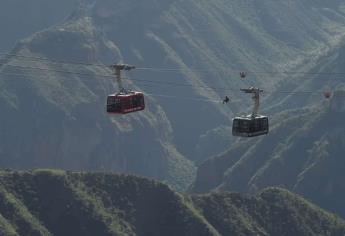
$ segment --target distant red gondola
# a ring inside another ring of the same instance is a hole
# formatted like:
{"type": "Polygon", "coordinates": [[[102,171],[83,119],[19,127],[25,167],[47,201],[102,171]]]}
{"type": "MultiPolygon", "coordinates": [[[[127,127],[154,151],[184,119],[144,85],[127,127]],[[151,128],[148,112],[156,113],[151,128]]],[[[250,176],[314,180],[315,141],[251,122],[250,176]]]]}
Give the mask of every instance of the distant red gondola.
{"type": "Polygon", "coordinates": [[[146,109],[145,108],[145,104],[144,97],[143,93],[134,91],[130,91],[126,93],[120,93],[116,94],[108,95],[107,102],[107,112],[113,114],[125,114],[142,110],[146,109]]]}

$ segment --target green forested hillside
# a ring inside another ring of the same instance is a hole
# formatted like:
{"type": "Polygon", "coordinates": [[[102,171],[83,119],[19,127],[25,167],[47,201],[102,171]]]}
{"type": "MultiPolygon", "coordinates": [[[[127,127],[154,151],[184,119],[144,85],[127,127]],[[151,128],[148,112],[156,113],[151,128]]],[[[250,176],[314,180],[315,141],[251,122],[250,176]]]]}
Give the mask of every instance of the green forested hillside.
{"type": "Polygon", "coordinates": [[[263,86],[271,90],[284,78],[254,75],[244,82],[238,79],[238,70],[267,71],[298,68],[307,62],[311,64],[326,51],[337,46],[343,36],[344,14],[341,0],[327,3],[305,1],[273,1],[251,2],[218,0],[214,1],[128,1],[102,0],[98,1],[83,1],[64,22],[37,33],[17,44],[11,53],[23,55],[30,58],[9,56],[1,61],[0,76],[1,131],[0,136],[0,162],[3,167],[21,168],[50,167],[78,170],[107,170],[140,174],[165,181],[183,190],[192,182],[195,175],[194,161],[199,163],[219,149],[224,149],[229,145],[223,141],[232,139],[218,128],[229,124],[233,113],[244,109],[249,102],[236,103],[228,107],[218,103],[205,101],[159,97],[150,94],[219,100],[227,94],[240,99],[241,95],[236,93],[238,88],[251,84],[263,86]],[[56,61],[81,62],[88,64],[110,64],[118,62],[127,62],[142,68],[176,68],[178,73],[164,73],[152,70],[138,70],[128,75],[133,82],[126,81],[127,88],[144,91],[147,95],[147,111],[122,117],[108,117],[103,110],[106,96],[117,89],[109,69],[103,66],[61,64],[56,61]],[[210,139],[219,141],[216,148],[208,143],[210,139]],[[184,86],[166,86],[170,83],[178,83],[184,86]],[[56,63],[44,60],[32,59],[32,57],[47,59],[56,63]],[[201,152],[208,155],[195,155],[201,152]]]}
{"type": "Polygon", "coordinates": [[[301,198],[285,190],[279,189],[267,189],[254,196],[245,196],[233,193],[229,193],[187,196],[174,192],[167,186],[152,180],[131,176],[97,173],[77,173],[48,170],[37,170],[30,172],[1,171],[0,180],[0,231],[2,235],[144,235],[180,235],[197,236],[206,235],[343,235],[345,231],[345,222],[307,202],[301,198]]]}

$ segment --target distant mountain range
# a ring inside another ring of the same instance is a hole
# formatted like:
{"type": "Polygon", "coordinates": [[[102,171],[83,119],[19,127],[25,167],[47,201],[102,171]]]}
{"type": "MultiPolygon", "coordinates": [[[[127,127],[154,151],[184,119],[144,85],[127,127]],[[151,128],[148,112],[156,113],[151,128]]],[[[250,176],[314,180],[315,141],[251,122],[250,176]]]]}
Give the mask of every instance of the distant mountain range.
{"type": "Polygon", "coordinates": [[[254,196],[247,196],[234,193],[228,193],[187,196],[173,191],[167,186],[158,182],[132,176],[97,173],[77,173],[49,170],[38,170],[31,172],[0,171],[0,235],[64,235],[139,235],[143,236],[178,235],[182,236],[227,235],[345,235],[345,222],[309,203],[300,197],[285,190],[274,188],[269,188],[254,196]]]}
{"type": "MultiPolygon", "coordinates": [[[[41,31],[19,42],[10,53],[26,57],[9,56],[1,60],[0,75],[0,164],[4,167],[20,169],[46,167],[73,170],[92,170],[134,173],[158,179],[170,184],[180,190],[185,190],[194,180],[196,168],[195,163],[201,163],[211,155],[225,151],[234,141],[228,127],[233,116],[245,111],[250,103],[250,99],[239,93],[238,88],[254,85],[262,87],[273,94],[286,77],[255,73],[264,71],[309,69],[316,65],[325,53],[337,47],[342,40],[345,20],[344,5],[343,1],[271,1],[251,2],[218,0],[212,1],[140,1],[91,0],[83,2],[63,22],[41,31]],[[124,62],[133,64],[142,69],[127,74],[126,87],[146,92],[147,111],[120,117],[110,117],[105,114],[105,101],[107,94],[118,91],[109,68],[93,64],[109,64],[124,62]],[[221,99],[227,94],[235,101],[228,106],[221,104],[221,99]],[[240,70],[248,71],[248,80],[240,80],[238,74],[240,70]],[[81,65],[60,62],[85,62],[81,65]],[[161,68],[176,69],[167,72],[161,68]]],[[[276,99],[267,99],[267,106],[278,108],[276,99]]]]}

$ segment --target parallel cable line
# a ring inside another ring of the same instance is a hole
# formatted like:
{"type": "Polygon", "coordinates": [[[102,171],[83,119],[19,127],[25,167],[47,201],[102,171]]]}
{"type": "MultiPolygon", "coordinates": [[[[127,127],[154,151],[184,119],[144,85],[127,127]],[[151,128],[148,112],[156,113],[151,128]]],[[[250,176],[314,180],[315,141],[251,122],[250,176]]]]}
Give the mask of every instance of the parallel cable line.
{"type": "MultiPolygon", "coordinates": [[[[155,81],[149,80],[137,79],[132,79],[132,81],[145,84],[140,86],[153,87],[155,86],[151,84],[163,85],[177,87],[182,87],[180,86],[189,87],[200,87],[211,90],[216,91],[220,90],[223,91],[227,91],[240,92],[240,88],[236,89],[237,88],[220,88],[216,87],[198,86],[194,86],[189,84],[175,83],[171,83],[155,81]]],[[[276,91],[270,92],[264,91],[264,94],[274,94],[278,93],[285,94],[318,94],[322,92],[312,91],[290,91],[278,90],[276,91]]],[[[0,71],[0,74],[17,76],[21,76],[25,77],[28,76],[33,77],[37,77],[37,75],[18,73],[0,71]]],[[[101,76],[99,75],[82,73],[78,73],[76,74],[91,76],[101,76]]],[[[115,76],[111,75],[104,75],[102,76],[114,78],[113,77],[115,76]]],[[[83,80],[87,79],[84,76],[83,80]]],[[[31,68],[29,69],[33,69],[35,68],[31,68]]]]}
{"type": "MultiPolygon", "coordinates": [[[[297,75],[345,75],[345,72],[314,72],[292,71],[247,71],[243,68],[238,70],[230,69],[225,68],[224,70],[214,69],[204,69],[192,68],[184,69],[180,68],[148,67],[136,67],[137,70],[149,71],[164,72],[175,72],[182,73],[187,71],[204,72],[216,72],[221,73],[227,71],[227,72],[236,73],[242,71],[246,71],[247,74],[253,74],[264,75],[276,74],[297,75]]],[[[45,61],[49,63],[61,64],[65,64],[85,66],[95,66],[108,68],[110,67],[104,64],[90,63],[78,61],[70,61],[54,60],[42,57],[33,57],[24,55],[7,53],[0,53],[0,55],[11,57],[24,58],[33,61],[45,61]]],[[[6,58],[1,58],[4,59],[6,58]]]]}
{"type": "MultiPolygon", "coordinates": [[[[155,97],[169,98],[173,99],[184,100],[190,100],[202,102],[207,102],[222,103],[222,101],[221,99],[215,100],[217,99],[210,99],[194,96],[196,97],[185,97],[162,94],[150,93],[146,93],[144,94],[149,95],[155,97]]],[[[12,76],[33,77],[36,79],[43,81],[44,81],[43,77],[42,75],[38,75],[42,78],[38,79],[40,77],[35,76],[35,75],[16,73],[4,73],[0,72],[0,74],[4,74],[12,76]]],[[[150,85],[141,85],[144,87],[153,87],[150,85]]],[[[233,101],[233,102],[237,102],[240,100],[235,100],[237,101],[233,101]]],[[[0,80],[0,82],[3,81],[5,80],[0,80]]],[[[8,81],[12,81],[14,80],[10,80],[8,81]]],[[[0,86],[1,88],[1,83],[0,86]]]]}

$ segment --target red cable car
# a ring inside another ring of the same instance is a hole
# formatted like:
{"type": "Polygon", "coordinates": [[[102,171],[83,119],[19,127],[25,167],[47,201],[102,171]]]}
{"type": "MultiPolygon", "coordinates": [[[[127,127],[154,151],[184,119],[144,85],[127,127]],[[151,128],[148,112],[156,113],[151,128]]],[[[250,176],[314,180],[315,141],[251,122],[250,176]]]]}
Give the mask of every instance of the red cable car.
{"type": "Polygon", "coordinates": [[[135,91],[129,91],[124,88],[122,84],[121,71],[126,70],[124,71],[129,71],[136,68],[134,66],[123,64],[116,64],[111,66],[115,71],[116,77],[120,92],[115,94],[108,95],[107,100],[107,113],[118,114],[125,114],[142,110],[146,109],[145,108],[144,96],[143,93],[135,91]]]}
{"type": "Polygon", "coordinates": [[[130,91],[128,92],[108,95],[107,100],[107,112],[113,114],[125,114],[142,110],[146,109],[145,108],[144,96],[143,93],[134,91],[130,91]]]}

